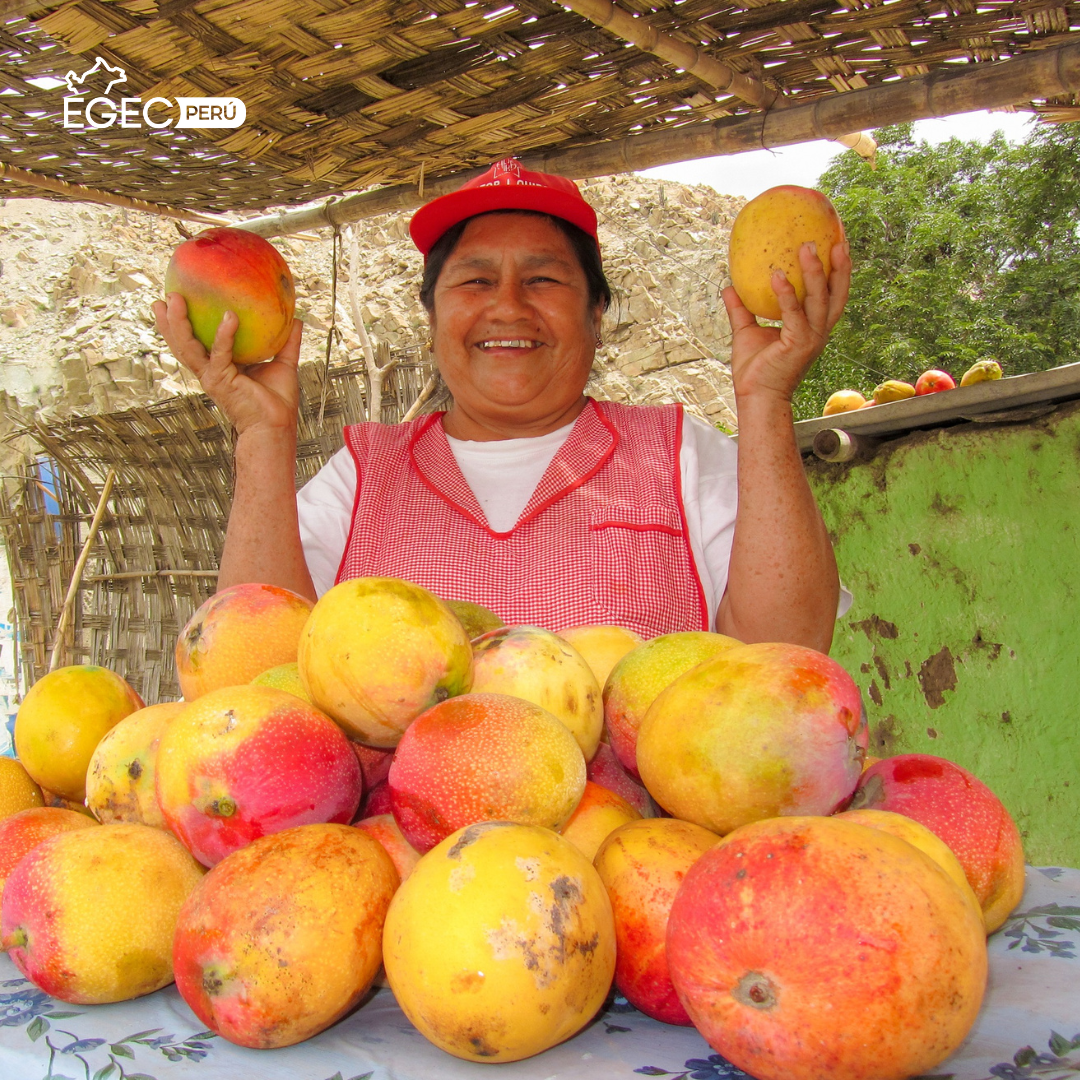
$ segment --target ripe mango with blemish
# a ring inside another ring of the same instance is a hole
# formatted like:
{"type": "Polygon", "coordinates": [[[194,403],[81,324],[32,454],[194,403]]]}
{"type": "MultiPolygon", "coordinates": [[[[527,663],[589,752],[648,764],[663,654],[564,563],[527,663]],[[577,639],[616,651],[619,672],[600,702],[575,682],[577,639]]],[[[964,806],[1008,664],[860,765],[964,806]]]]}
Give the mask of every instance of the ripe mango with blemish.
{"type": "Polygon", "coordinates": [[[359,830],[341,824],[311,824],[264,837],[220,862],[202,881],[179,913],[174,949],[177,989],[202,1022],[214,1031],[238,1045],[256,1048],[285,1047],[317,1034],[355,1006],[370,986],[380,964],[382,932],[386,911],[399,879],[390,857],[377,840],[359,830]]]}
{"type": "Polygon", "coordinates": [[[601,879],[590,862],[570,843],[547,828],[496,821],[475,824],[450,835],[421,859],[390,903],[382,945],[386,974],[401,1009],[424,1036],[446,1052],[477,1063],[515,1061],[537,1054],[577,1034],[595,1015],[608,993],[614,971],[616,942],[611,905],[601,879]]]}
{"type": "Polygon", "coordinates": [[[181,701],[148,706],[125,717],[105,735],[94,751],[87,771],[86,804],[101,823],[135,822],[161,828],[166,826],[156,796],[156,762],[160,736],[171,721],[186,706],[181,701]]]}
{"type": "Polygon", "coordinates": [[[472,690],[476,693],[508,694],[532,702],[556,716],[575,737],[587,761],[594,757],[604,727],[601,688],[592,670],[579,652],[564,639],[546,630],[532,626],[508,626],[483,635],[473,641],[474,667],[472,690]]]}

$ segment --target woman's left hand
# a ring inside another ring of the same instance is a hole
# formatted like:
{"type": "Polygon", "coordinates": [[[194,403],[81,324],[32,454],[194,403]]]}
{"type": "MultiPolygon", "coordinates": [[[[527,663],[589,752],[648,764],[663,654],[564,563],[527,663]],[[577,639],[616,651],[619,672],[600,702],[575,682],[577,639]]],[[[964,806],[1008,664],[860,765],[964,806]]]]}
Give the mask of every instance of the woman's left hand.
{"type": "Polygon", "coordinates": [[[849,293],[851,265],[847,242],[833,245],[831,253],[831,272],[827,280],[814,243],[803,244],[798,254],[806,288],[805,302],[800,306],[793,287],[782,272],[775,271],[771,282],[782,312],[782,327],[762,326],[745,307],[732,286],[724,290],[723,298],[733,332],[731,362],[732,376],[736,398],[765,394],[789,401],[811,363],[823,350],[830,333],[842,314],[849,293]]]}

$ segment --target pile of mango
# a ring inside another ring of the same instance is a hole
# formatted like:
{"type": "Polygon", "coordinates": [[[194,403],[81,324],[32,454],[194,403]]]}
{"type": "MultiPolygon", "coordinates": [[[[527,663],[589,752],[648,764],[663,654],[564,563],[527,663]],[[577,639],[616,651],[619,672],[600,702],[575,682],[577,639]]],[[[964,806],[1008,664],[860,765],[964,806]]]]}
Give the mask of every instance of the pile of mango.
{"type": "MultiPolygon", "coordinates": [[[[940,369],[929,369],[921,374],[914,384],[894,379],[885,380],[876,387],[871,398],[867,399],[858,391],[847,389],[834,392],[826,402],[822,415],[827,416],[953,389],[958,385],[948,372],[940,369]]],[[[999,362],[990,358],[983,358],[972,365],[961,378],[959,386],[965,387],[982,382],[997,380],[1003,376],[999,362]]]]}
{"type": "Polygon", "coordinates": [[[362,578],[339,583],[315,603],[273,585],[238,585],[215,594],[196,613],[177,641],[177,668],[184,701],[146,704],[118,674],[90,664],[57,669],[28,691],[15,721],[18,758],[0,761],[0,942],[27,978],[56,998],[83,1005],[125,1000],[174,982],[205,1026],[246,1047],[277,1048],[314,1036],[356,1008],[375,981],[389,986],[407,1017],[434,1045],[465,1060],[506,1063],[537,1054],[581,1031],[616,986],[637,1008],[668,1024],[695,1025],[721,1055],[763,1080],[807,1076],[827,1054],[833,1077],[901,1078],[930,1070],[962,1043],[981,1005],[987,970],[985,938],[1019,901],[1025,875],[1018,831],[999,799],[961,766],[926,754],[867,760],[868,731],[858,687],[827,655],[785,644],[749,644],[709,632],[671,633],[645,641],[627,628],[503,626],[497,615],[394,578],[362,578]]]}

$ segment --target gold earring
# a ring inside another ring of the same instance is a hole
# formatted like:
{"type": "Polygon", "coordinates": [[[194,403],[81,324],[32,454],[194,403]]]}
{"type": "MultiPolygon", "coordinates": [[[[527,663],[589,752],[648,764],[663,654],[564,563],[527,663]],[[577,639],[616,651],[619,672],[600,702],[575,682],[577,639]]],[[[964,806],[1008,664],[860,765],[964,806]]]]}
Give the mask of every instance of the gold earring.
{"type": "Polygon", "coordinates": [[[603,347],[603,340],[601,336],[597,335],[595,346],[598,350],[603,347]]]}

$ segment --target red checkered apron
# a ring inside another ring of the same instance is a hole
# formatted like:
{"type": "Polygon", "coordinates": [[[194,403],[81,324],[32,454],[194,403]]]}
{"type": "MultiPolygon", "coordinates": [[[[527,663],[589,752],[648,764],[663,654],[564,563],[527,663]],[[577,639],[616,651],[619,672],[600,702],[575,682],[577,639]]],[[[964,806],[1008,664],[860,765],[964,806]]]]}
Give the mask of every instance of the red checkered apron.
{"type": "Polygon", "coordinates": [[[617,624],[648,637],[676,631],[708,629],[706,603],[689,542],[682,500],[679,458],[682,428],[682,406],[634,407],[590,400],[562,447],[558,450],[515,526],[507,533],[493,533],[456,462],[441,424],[441,412],[394,426],[367,423],[345,427],[345,441],[356,461],[358,480],[350,532],[336,581],[363,576],[399,576],[444,597],[472,601],[490,609],[511,624],[531,624],[555,630],[582,624],[617,624]]]}

